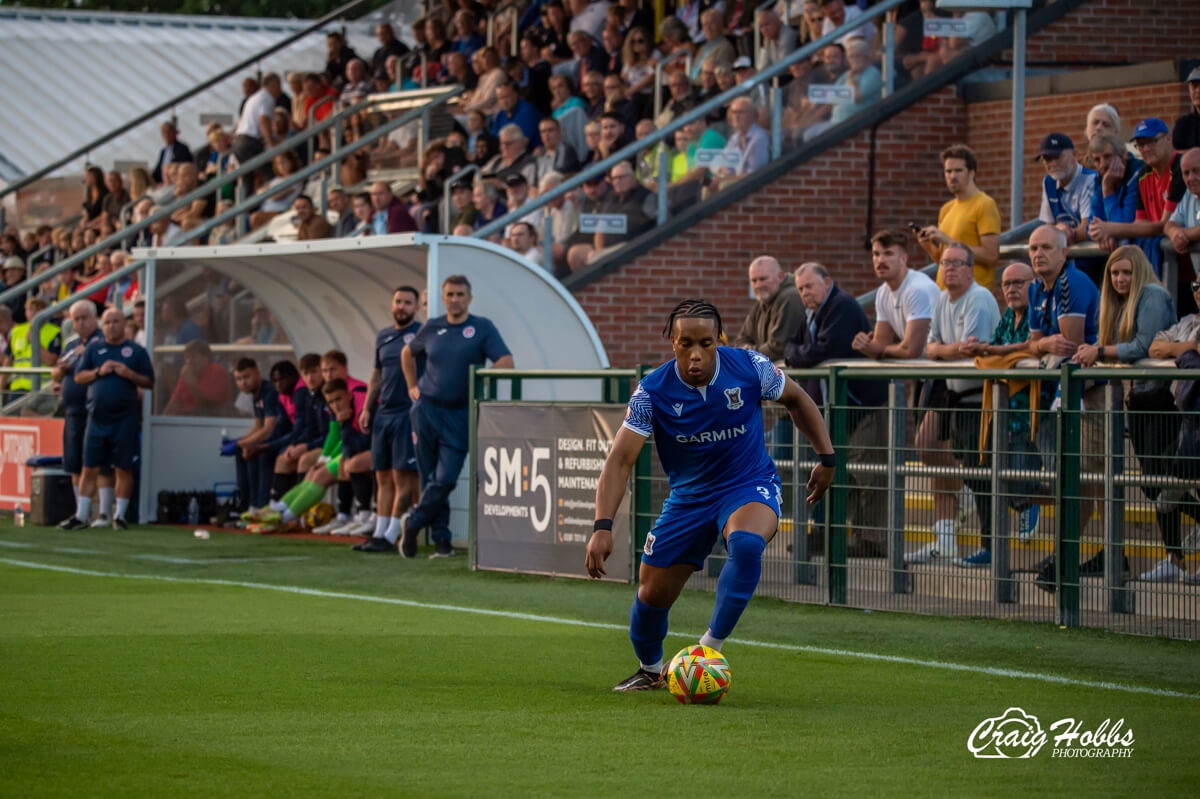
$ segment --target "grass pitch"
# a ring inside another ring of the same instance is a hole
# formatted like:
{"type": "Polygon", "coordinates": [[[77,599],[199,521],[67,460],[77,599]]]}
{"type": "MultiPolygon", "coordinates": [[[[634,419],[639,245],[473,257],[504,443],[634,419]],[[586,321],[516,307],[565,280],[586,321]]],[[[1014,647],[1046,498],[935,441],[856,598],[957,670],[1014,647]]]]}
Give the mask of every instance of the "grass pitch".
{"type": "MultiPolygon", "coordinates": [[[[363,556],[335,543],[217,533],[204,542],[175,527],[69,533],[0,525],[0,796],[592,796],[1021,795],[1195,796],[1200,789],[1200,645],[988,620],[941,619],[794,605],[756,598],[725,650],[734,674],[730,693],[718,707],[682,707],[664,692],[617,696],[609,689],[635,666],[624,628],[633,587],[467,571],[464,557],[435,561],[363,556]],[[977,760],[965,746],[975,725],[1015,705],[1048,724],[1072,716],[1089,728],[1122,718],[1136,738],[1128,759],[1052,759],[1050,742],[1034,759],[977,760]]],[[[711,613],[712,595],[686,591],[672,614],[672,630],[698,635],[711,613]]],[[[668,656],[690,640],[674,634],[667,641],[668,656]]]]}

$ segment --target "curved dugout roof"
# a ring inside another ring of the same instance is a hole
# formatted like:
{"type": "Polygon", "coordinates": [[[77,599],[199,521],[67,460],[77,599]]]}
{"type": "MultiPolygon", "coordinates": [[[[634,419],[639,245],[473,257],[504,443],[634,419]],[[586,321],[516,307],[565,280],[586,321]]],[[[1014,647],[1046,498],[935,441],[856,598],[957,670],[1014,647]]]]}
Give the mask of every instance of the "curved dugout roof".
{"type": "MultiPolygon", "coordinates": [[[[391,320],[390,303],[395,286],[430,287],[430,316],[441,315],[439,283],[450,274],[465,274],[472,283],[472,313],[492,319],[514,355],[518,369],[587,369],[608,367],[608,358],[592,324],[573,296],[543,269],[506,248],[473,238],[412,234],[220,247],[189,247],[134,250],[136,257],[171,261],[184,266],[207,267],[233,278],[266,304],[286,332],[297,353],[337,348],[347,352],[352,373],[364,378],[372,371],[375,334],[391,320]]],[[[539,386],[536,392],[525,391],[526,398],[565,398],[574,392],[539,386]]]]}

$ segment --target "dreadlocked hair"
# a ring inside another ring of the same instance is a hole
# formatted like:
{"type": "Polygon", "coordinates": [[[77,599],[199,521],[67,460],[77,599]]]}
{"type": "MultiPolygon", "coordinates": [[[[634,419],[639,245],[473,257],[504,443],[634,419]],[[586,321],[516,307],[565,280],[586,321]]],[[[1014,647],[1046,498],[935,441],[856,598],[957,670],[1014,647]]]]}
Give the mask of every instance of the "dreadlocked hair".
{"type": "Polygon", "coordinates": [[[724,333],[721,318],[719,313],[714,305],[702,299],[688,299],[679,303],[670,313],[663,331],[663,337],[669,340],[672,336],[673,326],[676,319],[687,318],[703,318],[715,320],[718,337],[723,340],[724,333]]]}

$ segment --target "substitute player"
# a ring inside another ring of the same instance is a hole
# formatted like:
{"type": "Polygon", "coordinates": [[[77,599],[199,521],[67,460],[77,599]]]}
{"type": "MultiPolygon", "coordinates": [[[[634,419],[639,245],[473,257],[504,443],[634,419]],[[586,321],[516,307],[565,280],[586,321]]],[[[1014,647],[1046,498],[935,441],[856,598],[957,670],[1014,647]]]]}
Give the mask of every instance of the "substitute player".
{"type": "Polygon", "coordinates": [[[87,397],[88,420],[84,439],[83,466],[76,502],[76,514],[60,524],[60,528],[70,530],[85,529],[90,513],[91,495],[95,488],[100,466],[114,466],[116,503],[112,526],[118,530],[128,529],[125,517],[133,489],[132,470],[139,451],[139,389],[148,389],[154,386],[154,370],[148,352],[126,336],[125,317],[119,310],[109,309],[101,316],[103,338],[88,345],[76,368],[74,379],[79,386],[88,386],[87,397]]]}
{"type": "Polygon", "coordinates": [[[653,436],[671,491],[645,543],[630,623],[630,637],[640,666],[636,672],[614,688],[615,692],[663,688],[663,641],[668,629],[668,611],[692,573],[701,567],[720,534],[729,554],[718,580],[715,609],[710,624],[700,643],[719,651],[744,610],[760,579],[762,553],[779,526],[781,485],[775,467],[765,448],[760,400],[776,400],[786,407],[796,427],[820,456],[807,484],[809,504],[818,501],[831,483],[834,472],[833,448],[819,411],[808,395],[757,352],[719,346],[723,326],[716,308],[703,300],[685,300],[672,311],[664,330],[676,357],[645,377],[631,397],[624,422],[608,454],[597,489],[595,529],[587,547],[586,569],[596,579],[605,574],[604,563],[613,550],[612,521],[624,494],[628,478],[646,438],[653,436]]]}
{"type": "MultiPolygon", "coordinates": [[[[416,495],[418,486],[417,464],[409,415],[412,405],[401,365],[403,349],[415,338],[421,326],[414,318],[419,302],[419,292],[411,286],[401,286],[394,291],[392,301],[393,324],[377,333],[374,368],[368,385],[367,400],[359,419],[360,427],[371,434],[372,468],[375,472],[377,487],[377,521],[372,539],[354,546],[356,550],[374,553],[395,553],[403,527],[402,518],[416,495]]],[[[423,357],[418,364],[419,373],[424,361],[423,357]]]]}

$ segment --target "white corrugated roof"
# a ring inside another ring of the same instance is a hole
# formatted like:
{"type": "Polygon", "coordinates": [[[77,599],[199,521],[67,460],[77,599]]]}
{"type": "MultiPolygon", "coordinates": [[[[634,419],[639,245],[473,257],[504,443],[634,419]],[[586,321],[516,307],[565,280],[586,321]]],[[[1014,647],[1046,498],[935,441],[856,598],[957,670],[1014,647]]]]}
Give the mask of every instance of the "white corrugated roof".
{"type": "MultiPolygon", "coordinates": [[[[12,180],[48,164],[114,128],[312,23],[306,21],[208,16],[82,12],[0,7],[0,97],[4,97],[0,120],[0,180],[12,180]]],[[[240,79],[255,72],[250,69],[210,88],[176,107],[181,140],[194,150],[205,144],[200,114],[221,113],[235,116],[242,96],[240,79]]],[[[157,119],[108,142],[90,154],[89,161],[107,169],[116,161],[152,162],[162,146],[157,119]]],[[[262,61],[261,71],[322,70],[325,63],[325,37],[315,32],[262,61]]],[[[367,23],[348,26],[348,42],[367,59],[378,45],[367,23]]],[[[82,161],[77,161],[54,174],[81,174],[82,161]]]]}

